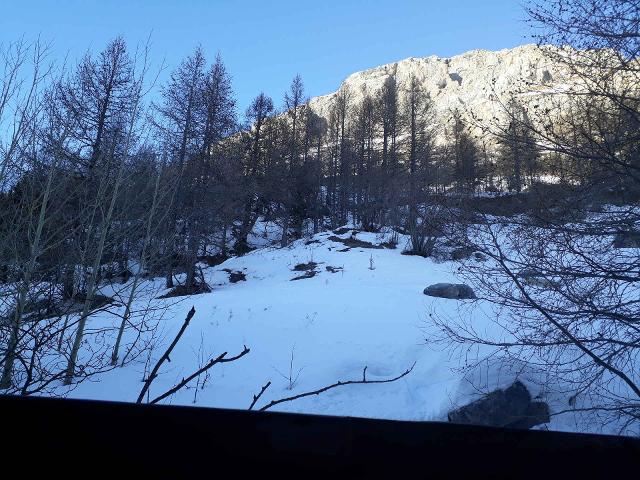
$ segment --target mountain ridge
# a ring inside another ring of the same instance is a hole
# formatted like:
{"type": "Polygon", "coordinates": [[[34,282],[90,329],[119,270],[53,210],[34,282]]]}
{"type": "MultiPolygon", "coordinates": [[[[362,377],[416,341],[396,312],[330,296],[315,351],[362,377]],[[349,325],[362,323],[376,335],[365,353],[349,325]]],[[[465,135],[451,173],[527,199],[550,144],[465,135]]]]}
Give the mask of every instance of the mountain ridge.
{"type": "MultiPolygon", "coordinates": [[[[436,119],[440,124],[446,124],[453,110],[458,110],[464,120],[471,124],[471,115],[479,122],[505,118],[504,105],[512,95],[519,97],[527,104],[532,93],[552,92],[571,81],[570,74],[563,65],[553,61],[545,54],[545,49],[551,48],[560,51],[559,47],[527,44],[499,50],[475,49],[447,58],[435,55],[407,58],[350,74],[341,83],[336,91],[311,98],[307,104],[314,112],[328,121],[331,109],[338,94],[347,90],[351,106],[357,105],[367,94],[375,96],[390,76],[397,82],[401,102],[402,93],[411,77],[416,76],[432,100],[436,119]]],[[[478,125],[469,127],[476,136],[484,136],[478,125]]],[[[444,143],[444,131],[437,140],[444,143]]],[[[546,101],[537,96],[536,103],[546,101]]]]}

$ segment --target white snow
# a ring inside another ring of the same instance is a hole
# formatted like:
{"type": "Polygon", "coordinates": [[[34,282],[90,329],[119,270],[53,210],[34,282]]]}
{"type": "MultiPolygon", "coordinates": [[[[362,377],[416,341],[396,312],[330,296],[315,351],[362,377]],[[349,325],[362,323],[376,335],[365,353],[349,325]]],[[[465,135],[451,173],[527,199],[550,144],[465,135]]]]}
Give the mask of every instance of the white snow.
{"type": "MultiPolygon", "coordinates": [[[[301,412],[400,419],[432,419],[441,417],[457,387],[457,379],[450,374],[451,361],[447,353],[427,347],[424,342],[425,324],[431,308],[450,310],[458,308],[460,302],[423,296],[422,290],[431,283],[455,280],[451,266],[400,254],[402,244],[397,250],[356,248],[346,252],[337,252],[345,245],[326,240],[330,232],[314,237],[321,242],[305,245],[306,240],[297,241],[287,249],[265,247],[205,270],[212,293],[185,297],[168,312],[163,324],[169,341],[193,304],[196,310],[195,317],[168,364],[152,387],[152,395],[161,393],[198,366],[198,350],[202,337],[207,355],[216,355],[224,351],[239,353],[246,344],[251,353],[237,362],[214,367],[210,383],[197,394],[197,405],[247,409],[253,397],[268,380],[273,382],[258,406],[269,400],[315,389],[339,380],[360,379],[366,365],[369,380],[396,376],[417,362],[414,372],[398,382],[390,384],[349,386],[319,396],[282,405],[281,410],[301,412]],[[303,272],[292,271],[294,265],[310,261],[318,263],[318,274],[312,278],[290,281],[303,272]],[[294,352],[294,374],[301,370],[294,390],[288,391],[288,381],[281,374],[289,375],[292,348],[294,352]],[[244,271],[247,281],[230,284],[223,268],[244,271]],[[339,273],[329,273],[325,266],[342,267],[339,273]],[[372,257],[374,269],[369,269],[372,257]]],[[[81,384],[71,395],[75,397],[133,401],[140,389],[144,365],[140,363],[103,374],[98,381],[81,384]]],[[[195,392],[188,390],[171,397],[171,403],[192,405],[195,392]]],[[[373,234],[359,233],[358,239],[380,243],[373,234]]],[[[164,349],[159,349],[153,356],[158,357],[164,349]]]]}
{"type": "MultiPolygon", "coordinates": [[[[397,250],[356,248],[341,252],[345,245],[327,239],[334,233],[326,232],[309,239],[298,240],[285,249],[265,246],[240,257],[230,259],[217,267],[203,268],[212,293],[167,300],[150,300],[163,292],[161,278],[149,283],[156,291],[140,301],[168,308],[159,324],[165,340],[155,349],[149,362],[152,366],[175,334],[192,305],[197,311],[187,331],[151,388],[151,398],[164,392],[185,376],[197,369],[201,360],[227,352],[230,356],[239,353],[245,344],[251,352],[236,362],[214,366],[203,389],[195,389],[195,382],[163,403],[246,409],[267,380],[273,383],[256,405],[256,409],[272,400],[316,389],[339,381],[360,379],[366,365],[368,380],[395,377],[416,362],[414,370],[399,381],[387,384],[344,386],[322,394],[279,405],[274,410],[320,414],[414,420],[446,420],[446,413],[454,407],[467,403],[481,393],[510,383],[517,377],[529,384],[534,396],[540,394],[526,369],[482,363],[474,370],[462,371],[491,351],[475,347],[450,349],[429,344],[425,340],[438,335],[429,315],[477,318],[477,328],[486,331],[495,327],[482,312],[490,307],[482,302],[457,301],[424,296],[423,288],[437,282],[460,282],[456,275],[459,264],[452,262],[437,263],[427,258],[401,255],[406,239],[401,236],[397,250]],[[317,262],[318,274],[312,278],[290,281],[303,272],[291,271],[297,263],[317,262]],[[246,281],[230,284],[225,268],[246,273],[246,281]],[[292,352],[294,385],[289,390],[289,375],[292,352]],[[337,273],[329,273],[327,266],[343,268],[337,273]]],[[[103,374],[79,385],[68,394],[73,397],[126,401],[136,401],[145,371],[145,357],[136,362],[103,374]]],[[[551,428],[565,430],[586,429],[554,416],[551,428]]],[[[356,238],[377,244],[384,240],[377,234],[358,233],[356,238]]],[[[91,319],[95,326],[111,320],[98,315],[91,319]]],[[[261,225],[269,232],[275,236],[277,231],[261,225]]]]}

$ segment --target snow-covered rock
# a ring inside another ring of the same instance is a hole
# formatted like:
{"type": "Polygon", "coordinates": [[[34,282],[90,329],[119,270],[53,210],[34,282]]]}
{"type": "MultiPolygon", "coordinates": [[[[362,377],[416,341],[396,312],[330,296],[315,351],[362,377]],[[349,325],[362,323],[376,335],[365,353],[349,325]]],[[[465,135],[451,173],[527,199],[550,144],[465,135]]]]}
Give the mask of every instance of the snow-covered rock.
{"type": "Polygon", "coordinates": [[[550,423],[549,406],[543,402],[533,402],[530,393],[522,382],[516,381],[508,388],[495,390],[484,397],[456,410],[451,411],[448,415],[448,421],[455,423],[468,424],[527,429],[537,425],[550,423]]]}

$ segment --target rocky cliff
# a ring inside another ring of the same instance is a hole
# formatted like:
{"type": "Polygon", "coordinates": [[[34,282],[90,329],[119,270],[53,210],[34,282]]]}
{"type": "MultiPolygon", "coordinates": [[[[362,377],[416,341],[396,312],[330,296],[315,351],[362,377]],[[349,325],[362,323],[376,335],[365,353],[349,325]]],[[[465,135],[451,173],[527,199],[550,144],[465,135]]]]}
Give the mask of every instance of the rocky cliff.
{"type": "MultiPolygon", "coordinates": [[[[375,96],[388,77],[395,77],[401,99],[410,78],[414,76],[421,82],[433,101],[433,108],[438,123],[446,126],[453,110],[457,109],[477,136],[482,136],[482,130],[476,124],[498,118],[504,118],[504,105],[512,95],[521,98],[525,104],[534,99],[536,103],[545,102],[545,94],[563,91],[572,82],[563,65],[551,61],[542,48],[535,45],[526,45],[498,51],[474,50],[449,58],[434,56],[408,59],[352,74],[344,81],[336,92],[311,99],[309,103],[314,112],[328,120],[330,111],[340,91],[349,90],[349,105],[357,105],[366,93],[375,96]],[[478,121],[471,122],[472,114],[478,121]]],[[[446,128],[439,133],[440,141],[444,139],[446,128]]]]}

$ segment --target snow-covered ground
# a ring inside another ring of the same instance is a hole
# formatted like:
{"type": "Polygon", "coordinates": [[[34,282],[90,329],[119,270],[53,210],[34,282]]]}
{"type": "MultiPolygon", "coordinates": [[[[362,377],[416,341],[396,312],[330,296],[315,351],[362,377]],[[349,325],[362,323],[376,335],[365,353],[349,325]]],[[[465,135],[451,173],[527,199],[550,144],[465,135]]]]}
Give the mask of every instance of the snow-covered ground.
{"type": "MultiPolygon", "coordinates": [[[[528,384],[534,396],[542,393],[553,409],[555,399],[539,391],[525,368],[484,363],[470,372],[461,370],[491,352],[475,348],[450,348],[427,341],[439,335],[429,316],[475,316],[479,330],[495,328],[482,312],[490,306],[481,301],[473,302],[428,297],[423,294],[424,287],[437,282],[460,282],[455,273],[460,265],[454,262],[437,263],[430,259],[401,255],[406,239],[401,236],[397,249],[346,248],[344,244],[329,239],[333,232],[325,232],[308,239],[298,240],[285,249],[264,246],[244,256],[230,259],[220,265],[203,269],[207,281],[212,288],[210,293],[153,302],[168,309],[159,324],[164,340],[147,361],[153,365],[182,323],[189,309],[194,306],[197,312],[187,331],[151,388],[151,398],[162,393],[198,367],[202,359],[228,352],[230,356],[240,352],[245,344],[251,352],[236,362],[214,366],[203,388],[184,389],[168,399],[164,403],[247,409],[253,397],[268,380],[273,383],[256,405],[256,409],[272,400],[316,389],[339,381],[361,379],[365,365],[368,380],[395,377],[417,362],[411,374],[394,383],[343,386],[319,395],[279,405],[274,410],[295,412],[411,420],[446,420],[447,412],[494,388],[509,385],[517,377],[528,384]],[[315,277],[291,281],[305,272],[293,271],[295,264],[317,262],[315,277]],[[224,269],[244,272],[247,280],[231,284],[224,269]],[[328,272],[327,267],[339,268],[336,273],[328,272]],[[290,386],[290,371],[295,382],[290,386]]],[[[81,384],[69,394],[74,397],[126,401],[136,401],[145,373],[145,357],[136,362],[103,374],[81,384]]],[[[577,426],[572,419],[554,417],[548,428],[564,430],[590,430],[588,426],[577,426]]],[[[359,232],[356,239],[378,244],[385,239],[379,235],[359,232]]],[[[161,278],[151,283],[155,290],[151,298],[163,293],[161,278]]]]}

